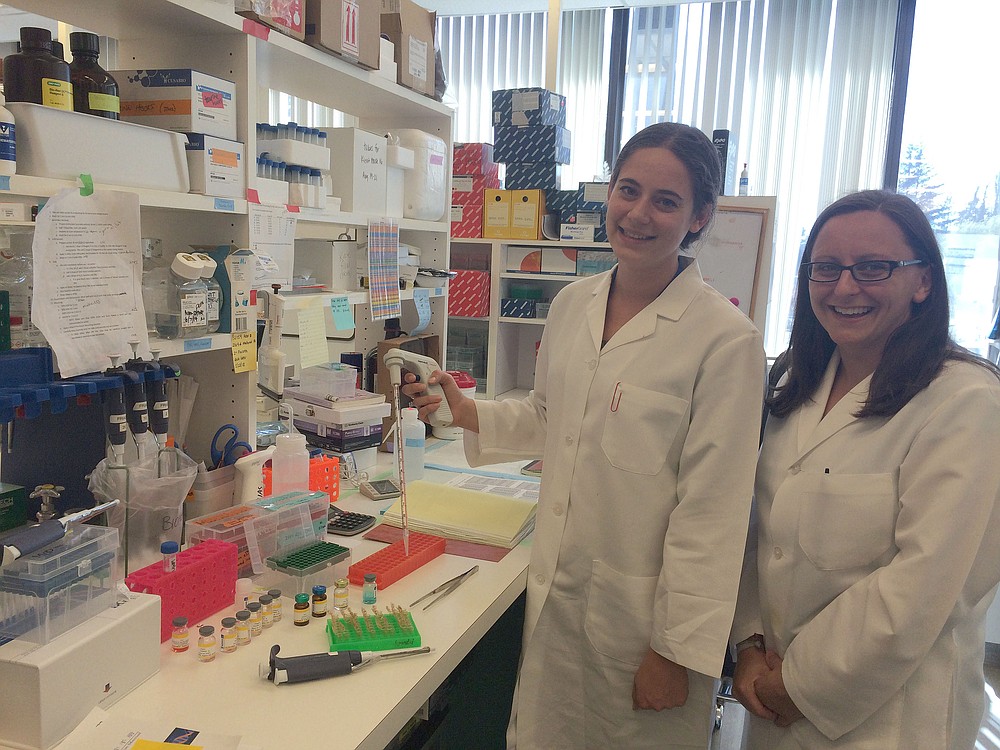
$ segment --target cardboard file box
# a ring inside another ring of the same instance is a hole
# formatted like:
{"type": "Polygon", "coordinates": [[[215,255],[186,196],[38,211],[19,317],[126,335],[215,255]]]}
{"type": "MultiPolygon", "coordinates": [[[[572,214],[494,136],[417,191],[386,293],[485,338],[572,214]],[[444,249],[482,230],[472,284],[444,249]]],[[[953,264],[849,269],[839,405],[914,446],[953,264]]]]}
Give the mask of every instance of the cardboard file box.
{"type": "Polygon", "coordinates": [[[494,126],[511,125],[551,125],[566,126],[566,102],[565,97],[545,89],[535,87],[492,91],[492,109],[494,126]]]}
{"type": "Polygon", "coordinates": [[[259,22],[284,34],[300,40],[304,39],[305,35],[304,0],[235,0],[235,10],[237,14],[259,22]]]}
{"type": "Polygon", "coordinates": [[[490,275],[489,271],[464,270],[457,270],[449,283],[448,306],[448,315],[456,317],[485,317],[489,316],[490,294],[490,275]]]}
{"type": "Polygon", "coordinates": [[[451,206],[451,238],[480,238],[483,234],[483,216],[484,206],[481,202],[477,204],[460,204],[451,206]]]}
{"type": "Polygon", "coordinates": [[[453,157],[452,172],[456,175],[493,175],[498,177],[498,166],[495,162],[493,154],[493,145],[489,143],[454,143],[453,148],[453,157]]]}
{"type": "Polygon", "coordinates": [[[508,163],[506,171],[506,188],[512,190],[521,190],[538,189],[547,191],[558,191],[561,185],[561,166],[553,162],[544,162],[540,163],[508,163]]]}
{"type": "Polygon", "coordinates": [[[307,0],[305,11],[305,40],[307,44],[341,56],[351,62],[368,69],[378,69],[380,56],[380,24],[381,0],[307,0]]]}
{"type": "Polygon", "coordinates": [[[533,299],[505,298],[501,300],[500,318],[536,318],[536,305],[538,301],[533,299]]]}
{"type": "Polygon", "coordinates": [[[542,248],[541,255],[541,272],[548,274],[571,275],[576,275],[577,250],[573,249],[554,247],[542,248]]]}
{"type": "Polygon", "coordinates": [[[541,239],[542,219],[545,206],[545,196],[542,190],[516,190],[511,192],[511,218],[507,237],[521,239],[541,239]]]}
{"type": "Polygon", "coordinates": [[[236,92],[235,83],[188,68],[169,68],[144,70],[116,70],[111,73],[119,85],[122,120],[152,127],[186,133],[200,133],[236,141],[236,92]]]}
{"type": "Polygon", "coordinates": [[[516,273],[540,273],[542,270],[542,254],[540,248],[511,246],[507,248],[507,258],[506,271],[516,273]]]}
{"type": "Polygon", "coordinates": [[[508,238],[511,218],[511,192],[504,190],[486,189],[484,198],[482,237],[487,238],[508,238]]]}
{"type": "Polygon", "coordinates": [[[244,198],[246,189],[244,143],[193,133],[187,135],[188,139],[186,150],[192,192],[212,196],[235,198],[244,198]]]}
{"type": "Polygon", "coordinates": [[[494,157],[498,163],[523,163],[554,162],[566,164],[570,162],[571,132],[557,125],[531,125],[529,126],[495,126],[494,131],[494,157]]]}
{"type": "Polygon", "coordinates": [[[341,209],[346,212],[361,212],[372,215],[383,215],[386,209],[387,181],[386,165],[387,143],[385,137],[357,128],[322,128],[328,135],[329,148],[331,152],[331,169],[330,173],[333,195],[341,198],[341,209]]]}
{"type": "Polygon", "coordinates": [[[433,96],[435,83],[435,67],[434,34],[436,14],[428,11],[409,0],[381,0],[380,29],[394,45],[395,61],[397,65],[397,83],[429,96],[433,96]]]}

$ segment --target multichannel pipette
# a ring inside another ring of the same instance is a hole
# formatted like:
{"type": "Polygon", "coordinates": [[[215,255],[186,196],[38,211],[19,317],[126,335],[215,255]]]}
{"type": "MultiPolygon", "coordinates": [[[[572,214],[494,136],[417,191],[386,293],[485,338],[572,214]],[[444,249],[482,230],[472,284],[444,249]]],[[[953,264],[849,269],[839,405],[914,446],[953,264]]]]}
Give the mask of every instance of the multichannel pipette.
{"type": "Polygon", "coordinates": [[[58,519],[51,519],[15,532],[3,538],[0,548],[0,568],[19,558],[39,550],[60,540],[68,531],[72,525],[88,520],[118,505],[120,501],[115,499],[94,507],[64,516],[58,519]]]}
{"type": "Polygon", "coordinates": [[[320,653],[289,657],[277,657],[280,647],[275,645],[271,647],[268,663],[260,663],[259,670],[260,676],[276,685],[300,682],[336,676],[346,675],[380,661],[430,653],[432,649],[428,647],[395,651],[374,652],[368,651],[348,650],[337,652],[320,653]]]}

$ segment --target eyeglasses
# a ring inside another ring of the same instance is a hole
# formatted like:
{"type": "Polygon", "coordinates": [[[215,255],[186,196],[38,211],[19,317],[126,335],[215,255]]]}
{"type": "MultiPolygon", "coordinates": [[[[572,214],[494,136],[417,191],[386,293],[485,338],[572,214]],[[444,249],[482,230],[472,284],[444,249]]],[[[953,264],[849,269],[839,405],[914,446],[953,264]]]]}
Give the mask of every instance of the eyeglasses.
{"type": "Polygon", "coordinates": [[[864,261],[850,265],[842,265],[830,262],[813,262],[801,264],[809,280],[814,282],[827,283],[837,282],[845,270],[850,272],[854,280],[858,282],[875,282],[889,279],[896,268],[901,267],[924,265],[926,261],[918,259],[912,260],[874,260],[864,261]]]}

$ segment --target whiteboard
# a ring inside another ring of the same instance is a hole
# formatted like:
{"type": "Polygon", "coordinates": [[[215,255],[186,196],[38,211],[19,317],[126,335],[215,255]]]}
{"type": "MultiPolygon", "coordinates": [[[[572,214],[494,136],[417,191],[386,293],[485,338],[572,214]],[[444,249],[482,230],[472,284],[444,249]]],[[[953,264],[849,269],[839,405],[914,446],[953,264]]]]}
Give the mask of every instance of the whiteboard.
{"type": "Polygon", "coordinates": [[[708,230],[689,252],[696,258],[705,281],[729,299],[751,319],[755,319],[755,312],[758,282],[764,256],[764,242],[768,209],[745,207],[734,208],[720,206],[708,230]]]}

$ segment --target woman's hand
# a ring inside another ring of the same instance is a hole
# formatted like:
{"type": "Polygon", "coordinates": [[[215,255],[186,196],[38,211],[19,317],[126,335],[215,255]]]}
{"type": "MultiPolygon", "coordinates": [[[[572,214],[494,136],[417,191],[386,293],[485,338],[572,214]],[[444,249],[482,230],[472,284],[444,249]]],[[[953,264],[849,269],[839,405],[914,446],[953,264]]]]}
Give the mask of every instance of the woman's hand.
{"type": "MultiPolygon", "coordinates": [[[[474,400],[464,396],[450,374],[436,369],[430,376],[429,383],[440,383],[452,413],[452,425],[478,433],[479,423],[474,400]]],[[[403,379],[405,384],[401,389],[404,394],[411,398],[413,406],[418,409],[420,419],[426,422],[430,414],[440,408],[441,396],[427,394],[427,384],[420,382],[413,373],[407,372],[403,379]]]]}
{"type": "Polygon", "coordinates": [[[741,649],[737,656],[737,660],[733,683],[733,694],[739,701],[751,714],[770,721],[777,719],[778,715],[762,702],[758,696],[756,684],[761,679],[770,671],[764,651],[753,647],[741,649]]]}
{"type": "Polygon", "coordinates": [[[656,711],[683,706],[686,702],[688,695],[688,676],[686,668],[662,656],[650,648],[635,675],[633,686],[633,710],[651,709],[656,711]]]}
{"type": "Polygon", "coordinates": [[[778,714],[773,723],[780,727],[787,727],[803,716],[786,691],[781,672],[782,659],[775,652],[767,652],[765,656],[768,671],[755,681],[754,687],[760,702],[778,714]]]}

